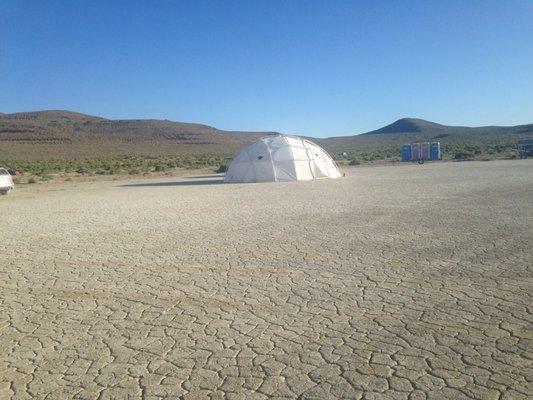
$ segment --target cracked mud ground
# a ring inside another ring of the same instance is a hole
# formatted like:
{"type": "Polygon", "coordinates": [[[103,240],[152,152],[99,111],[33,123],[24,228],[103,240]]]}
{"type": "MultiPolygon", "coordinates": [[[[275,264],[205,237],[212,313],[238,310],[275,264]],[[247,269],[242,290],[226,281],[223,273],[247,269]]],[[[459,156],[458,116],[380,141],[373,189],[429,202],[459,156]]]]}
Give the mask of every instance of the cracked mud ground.
{"type": "Polygon", "coordinates": [[[116,182],[68,184],[19,188],[11,195],[0,199],[0,399],[17,399],[225,399],[302,398],[309,399],[531,399],[532,361],[532,279],[531,232],[533,165],[530,161],[498,161],[349,169],[346,179],[314,182],[240,185],[172,185],[122,186],[116,182]]]}

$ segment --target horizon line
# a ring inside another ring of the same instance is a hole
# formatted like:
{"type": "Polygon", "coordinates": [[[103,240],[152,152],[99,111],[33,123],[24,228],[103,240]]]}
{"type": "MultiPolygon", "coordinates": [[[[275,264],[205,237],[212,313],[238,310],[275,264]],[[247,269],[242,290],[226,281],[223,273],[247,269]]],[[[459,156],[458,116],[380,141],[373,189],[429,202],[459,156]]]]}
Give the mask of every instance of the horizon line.
{"type": "Polygon", "coordinates": [[[417,117],[404,117],[397,119],[390,123],[375,129],[366,132],[342,134],[319,137],[314,135],[304,134],[285,133],[279,130],[271,130],[267,129],[263,130],[223,129],[216,126],[200,122],[178,121],[165,118],[161,119],[155,118],[110,118],[99,115],[89,114],[83,112],[64,109],[43,109],[39,110],[7,112],[0,111],[0,115],[8,115],[28,113],[57,112],[68,112],[111,121],[166,121],[176,123],[199,125],[207,126],[223,132],[272,133],[276,134],[291,135],[307,137],[311,137],[319,139],[325,139],[341,137],[348,137],[357,136],[370,133],[381,129],[403,120],[417,120],[446,127],[459,128],[495,128],[493,127],[507,128],[530,125],[533,123],[522,123],[514,125],[483,125],[479,126],[459,125],[449,125],[417,117]]]}

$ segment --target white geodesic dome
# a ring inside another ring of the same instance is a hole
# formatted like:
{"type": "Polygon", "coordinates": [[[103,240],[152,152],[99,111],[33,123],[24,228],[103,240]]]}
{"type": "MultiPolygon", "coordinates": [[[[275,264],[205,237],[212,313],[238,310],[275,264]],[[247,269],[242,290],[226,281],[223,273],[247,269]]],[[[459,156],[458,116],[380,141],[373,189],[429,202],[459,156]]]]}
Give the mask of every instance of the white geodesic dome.
{"type": "Polygon", "coordinates": [[[327,152],[317,145],[305,139],[293,136],[279,135],[264,137],[251,143],[235,156],[228,168],[224,182],[257,182],[282,181],[311,180],[325,178],[336,178],[341,177],[341,173],[332,159],[327,152]]]}

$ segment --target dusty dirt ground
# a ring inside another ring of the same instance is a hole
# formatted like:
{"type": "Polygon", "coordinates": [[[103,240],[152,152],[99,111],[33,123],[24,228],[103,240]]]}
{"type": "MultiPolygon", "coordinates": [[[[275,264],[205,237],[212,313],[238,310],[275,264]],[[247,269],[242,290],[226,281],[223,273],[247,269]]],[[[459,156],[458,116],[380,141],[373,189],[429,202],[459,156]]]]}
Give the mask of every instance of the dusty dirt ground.
{"type": "Polygon", "coordinates": [[[166,179],[158,181],[71,183],[28,186],[0,199],[0,397],[4,399],[156,399],[163,398],[258,399],[269,398],[334,399],[525,399],[532,394],[532,263],[533,163],[526,160],[354,168],[343,179],[312,182],[226,185],[211,181],[166,179]]]}

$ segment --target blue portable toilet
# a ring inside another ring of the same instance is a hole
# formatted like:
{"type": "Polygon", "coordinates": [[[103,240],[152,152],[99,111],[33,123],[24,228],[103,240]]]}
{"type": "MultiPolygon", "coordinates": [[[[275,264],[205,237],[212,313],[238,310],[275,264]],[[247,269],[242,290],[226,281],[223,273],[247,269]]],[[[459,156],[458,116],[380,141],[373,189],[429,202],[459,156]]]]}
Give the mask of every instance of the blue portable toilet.
{"type": "Polygon", "coordinates": [[[411,161],[411,144],[404,144],[402,147],[402,161],[406,162],[407,161],[411,161]]]}
{"type": "Polygon", "coordinates": [[[440,142],[432,142],[431,145],[431,151],[430,149],[431,156],[431,160],[440,160],[441,158],[440,142]]]}

